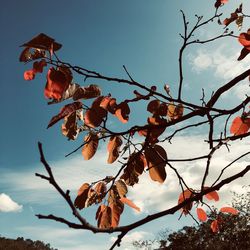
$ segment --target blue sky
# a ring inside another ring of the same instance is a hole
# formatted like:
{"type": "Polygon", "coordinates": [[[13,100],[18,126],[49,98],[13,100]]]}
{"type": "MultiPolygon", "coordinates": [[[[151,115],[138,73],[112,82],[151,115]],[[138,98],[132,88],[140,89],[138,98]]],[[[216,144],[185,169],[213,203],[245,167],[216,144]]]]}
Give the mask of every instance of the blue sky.
{"type": "MultiPolygon", "coordinates": [[[[43,94],[45,76],[41,75],[31,82],[23,81],[23,71],[32,67],[29,65],[23,65],[17,61],[21,50],[19,46],[41,32],[47,34],[64,45],[58,55],[65,61],[112,76],[127,78],[121,65],[125,65],[136,80],[149,86],[156,84],[160,90],[165,82],[169,83],[172,93],[176,95],[176,84],[178,80],[177,55],[181,40],[178,34],[183,31],[180,9],[183,9],[191,24],[194,22],[196,13],[209,17],[214,12],[213,1],[194,1],[140,0],[110,0],[104,1],[98,0],[52,1],[11,0],[2,2],[0,11],[1,39],[0,55],[1,87],[1,105],[2,109],[0,151],[0,201],[7,201],[15,212],[0,211],[0,235],[13,238],[20,236],[33,239],[40,239],[61,250],[96,249],[103,249],[112,243],[111,235],[94,235],[90,233],[71,230],[57,223],[38,220],[33,214],[38,213],[52,213],[72,218],[65,203],[51,187],[34,176],[34,172],[43,172],[39,159],[37,144],[38,140],[43,143],[47,159],[50,163],[63,187],[72,190],[72,195],[84,181],[94,181],[96,176],[102,177],[114,172],[116,168],[105,164],[105,144],[101,147],[96,158],[88,162],[83,161],[80,152],[65,160],[64,156],[82,142],[80,138],[77,142],[68,142],[60,133],[59,125],[46,129],[49,119],[59,111],[60,105],[48,106],[43,94]]],[[[198,103],[201,96],[201,88],[204,87],[208,96],[212,91],[235,75],[248,67],[250,62],[249,58],[239,63],[235,61],[242,47],[233,38],[227,43],[221,40],[206,47],[202,46],[192,47],[185,52],[185,73],[184,98],[198,103]]],[[[141,214],[137,214],[127,208],[123,216],[121,224],[133,221],[155,211],[177,200],[174,181],[160,187],[155,183],[150,185],[151,190],[145,189],[149,180],[143,177],[142,185],[131,190],[130,197],[137,201],[143,210],[141,214]]],[[[166,145],[168,152],[172,157],[183,156],[183,152],[193,155],[207,147],[199,144],[200,137],[204,131],[197,130],[194,137],[187,133],[184,137],[177,137],[172,146],[166,145]],[[189,147],[182,144],[189,139],[189,147]]],[[[175,215],[141,227],[130,235],[126,240],[145,238],[166,227],[176,229],[187,223],[193,223],[188,217],[177,223],[175,215]]],[[[104,94],[110,93],[121,100],[126,95],[131,97],[133,90],[119,84],[88,80],[86,84],[78,75],[73,79],[81,85],[94,83],[101,85],[104,94]]],[[[233,105],[250,91],[246,83],[234,89],[230,95],[226,95],[220,105],[233,105]]],[[[197,34],[203,38],[209,38],[223,28],[214,24],[208,26],[197,34]]],[[[136,106],[132,122],[142,124],[146,123],[146,118],[137,114],[144,114],[145,103],[136,106]]],[[[223,165],[235,157],[219,154],[214,163],[223,165]]],[[[237,7],[239,1],[233,0],[222,9],[228,14],[237,7]]],[[[249,148],[249,141],[244,141],[232,154],[243,152],[249,148]]],[[[194,185],[199,176],[194,176],[191,170],[199,166],[190,166],[190,170],[182,173],[194,180],[194,185]]],[[[82,214],[93,221],[94,210],[89,209],[82,214]]],[[[245,13],[250,13],[249,1],[244,0],[245,13]]],[[[249,19],[243,24],[243,32],[249,28],[249,19]]],[[[229,190],[225,188],[225,199],[229,197],[229,190]]],[[[123,249],[129,247],[125,243],[123,249]]],[[[249,157],[243,161],[249,161],[249,157]]],[[[176,165],[181,168],[187,167],[176,165]]],[[[239,188],[240,184],[234,188],[239,188]]]]}

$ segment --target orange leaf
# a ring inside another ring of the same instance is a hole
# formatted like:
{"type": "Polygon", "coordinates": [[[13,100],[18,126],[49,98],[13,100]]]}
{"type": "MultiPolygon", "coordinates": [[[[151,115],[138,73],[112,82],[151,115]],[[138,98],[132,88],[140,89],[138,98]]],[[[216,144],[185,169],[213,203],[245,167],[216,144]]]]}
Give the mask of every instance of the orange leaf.
{"type": "Polygon", "coordinates": [[[220,212],[234,214],[232,215],[236,215],[240,212],[234,208],[230,207],[222,207],[220,210],[220,212]]]}
{"type": "Polygon", "coordinates": [[[91,186],[87,183],[84,183],[80,188],[78,191],[78,195],[75,200],[74,203],[74,204],[77,208],[82,209],[86,207],[86,200],[88,199],[88,195],[90,187],[91,186]]]}
{"type": "Polygon", "coordinates": [[[127,103],[128,102],[123,102],[116,106],[118,107],[116,107],[115,116],[123,123],[124,123],[128,122],[130,111],[130,109],[127,103]]]}
{"type": "MultiPolygon", "coordinates": [[[[191,190],[187,189],[179,195],[178,204],[182,203],[183,201],[192,197],[193,193],[192,194],[191,190]]],[[[193,202],[191,202],[189,203],[182,208],[182,210],[185,215],[188,214],[188,210],[189,212],[192,208],[192,206],[193,202]]]]}
{"type": "Polygon", "coordinates": [[[230,128],[230,132],[235,135],[239,135],[247,133],[250,127],[250,118],[244,119],[244,120],[239,116],[237,116],[233,121],[231,126],[230,128]]]}
{"type": "MultiPolygon", "coordinates": [[[[213,192],[208,193],[205,195],[208,200],[212,200],[217,201],[219,200],[219,196],[217,192],[215,191],[211,191],[213,192]]],[[[205,189],[209,188],[207,187],[203,188],[205,189]]]]}
{"type": "Polygon", "coordinates": [[[104,229],[109,228],[111,227],[112,219],[112,212],[110,207],[108,206],[103,205],[102,210],[102,211],[100,214],[99,212],[98,225],[99,228],[103,228],[104,229]]]}
{"type": "Polygon", "coordinates": [[[120,136],[113,136],[109,138],[111,139],[110,140],[107,146],[108,153],[109,153],[107,162],[111,164],[112,163],[119,157],[119,151],[121,144],[122,146],[122,141],[120,136]]]}
{"type": "Polygon", "coordinates": [[[89,134],[85,136],[84,141],[87,143],[83,146],[82,150],[82,154],[85,160],[88,160],[92,158],[96,152],[98,147],[99,140],[97,135],[93,133],[89,133],[89,134]]]}
{"type": "Polygon", "coordinates": [[[214,220],[211,224],[211,226],[210,226],[213,232],[215,233],[219,231],[218,221],[216,220],[214,220]]]}
{"type": "Polygon", "coordinates": [[[112,213],[112,221],[111,226],[113,227],[117,227],[119,224],[120,216],[122,213],[124,209],[124,205],[121,201],[117,200],[116,202],[111,204],[110,206],[112,213]]]}
{"type": "Polygon", "coordinates": [[[57,70],[52,67],[51,67],[48,72],[47,77],[47,81],[46,86],[44,91],[45,97],[50,98],[57,99],[57,100],[61,99],[64,92],[68,89],[70,83],[69,79],[70,80],[63,70],[57,70]]]}
{"type": "Polygon", "coordinates": [[[207,215],[205,211],[201,208],[197,208],[196,212],[197,212],[198,219],[203,222],[205,222],[207,219],[207,215]]]}
{"type": "Polygon", "coordinates": [[[35,77],[35,73],[33,69],[31,69],[24,72],[24,79],[28,81],[31,80],[33,80],[35,77]]]}
{"type": "Polygon", "coordinates": [[[135,205],[132,201],[125,197],[121,197],[123,198],[120,198],[120,201],[124,203],[125,204],[126,204],[132,208],[133,208],[139,212],[140,212],[140,208],[135,205]]]}

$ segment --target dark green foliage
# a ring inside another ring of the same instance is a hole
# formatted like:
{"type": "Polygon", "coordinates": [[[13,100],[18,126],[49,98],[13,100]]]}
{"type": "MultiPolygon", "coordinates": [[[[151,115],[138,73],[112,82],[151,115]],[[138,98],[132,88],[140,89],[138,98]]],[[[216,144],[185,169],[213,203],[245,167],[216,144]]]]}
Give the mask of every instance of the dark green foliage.
{"type": "Polygon", "coordinates": [[[29,239],[26,239],[26,240],[22,237],[18,237],[16,240],[12,239],[8,239],[3,237],[0,237],[0,250],[58,250],[50,247],[50,244],[46,244],[41,241],[33,241],[29,239]]]}

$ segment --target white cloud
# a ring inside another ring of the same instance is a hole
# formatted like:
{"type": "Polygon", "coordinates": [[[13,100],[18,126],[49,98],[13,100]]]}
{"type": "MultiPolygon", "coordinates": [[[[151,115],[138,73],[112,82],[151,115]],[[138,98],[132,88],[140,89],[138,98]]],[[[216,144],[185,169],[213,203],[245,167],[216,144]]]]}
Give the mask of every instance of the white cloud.
{"type": "Polygon", "coordinates": [[[0,196],[0,212],[18,212],[22,211],[22,205],[20,205],[14,201],[7,195],[3,193],[1,193],[0,196]]]}
{"type": "MultiPolygon", "coordinates": [[[[198,49],[196,53],[189,55],[189,60],[193,70],[198,73],[204,72],[206,70],[211,70],[214,72],[214,76],[220,79],[226,80],[227,81],[232,79],[238,75],[242,73],[249,68],[250,56],[246,57],[243,61],[237,61],[239,54],[239,48],[235,49],[233,48],[227,49],[223,44],[214,50],[210,50],[198,49]]],[[[246,98],[246,94],[250,95],[250,89],[248,81],[243,81],[233,88],[232,93],[240,99],[246,98]]]]}

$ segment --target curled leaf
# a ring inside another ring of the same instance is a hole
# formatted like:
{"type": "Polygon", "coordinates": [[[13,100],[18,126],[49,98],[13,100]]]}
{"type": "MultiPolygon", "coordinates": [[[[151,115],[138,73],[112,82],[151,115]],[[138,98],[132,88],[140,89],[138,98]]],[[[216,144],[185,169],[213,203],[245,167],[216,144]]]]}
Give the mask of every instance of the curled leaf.
{"type": "Polygon", "coordinates": [[[90,187],[91,186],[87,183],[85,183],[79,188],[78,193],[78,194],[74,202],[74,204],[77,208],[82,209],[86,207],[86,200],[88,199],[88,195],[90,187]]]}
{"type": "Polygon", "coordinates": [[[84,87],[79,87],[75,92],[73,95],[73,99],[75,100],[82,99],[89,99],[97,97],[101,95],[101,88],[100,90],[99,86],[91,84],[91,85],[84,87]]]}
{"type": "Polygon", "coordinates": [[[124,197],[127,193],[128,191],[126,184],[121,179],[115,182],[115,183],[117,190],[118,193],[120,198],[124,197]]]}
{"type": "Polygon", "coordinates": [[[127,103],[128,102],[124,102],[120,103],[120,104],[116,106],[115,115],[122,123],[124,123],[128,122],[130,111],[130,109],[127,103]]]}

